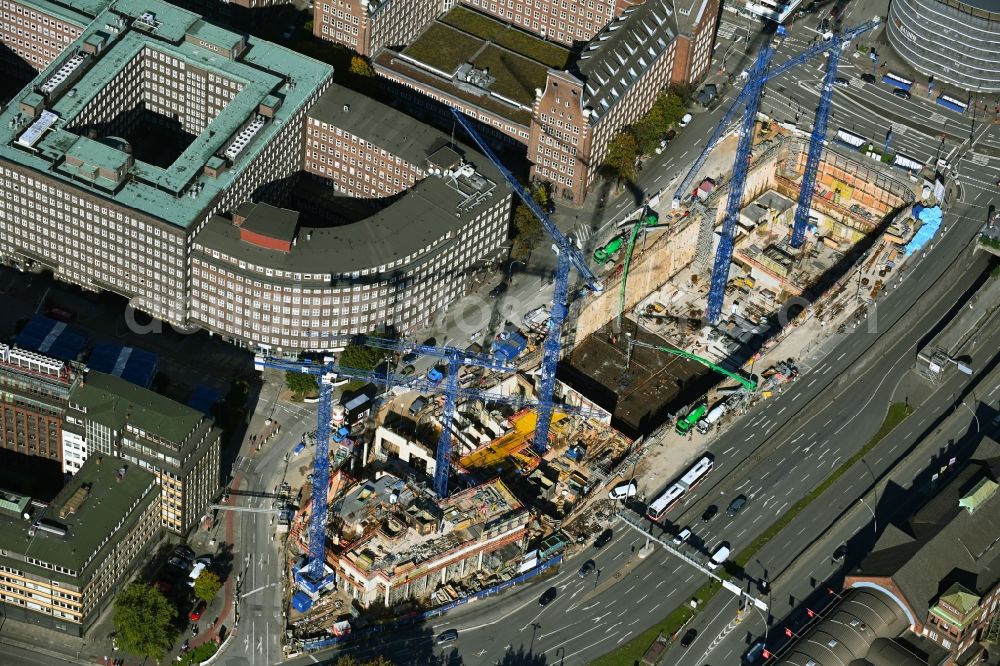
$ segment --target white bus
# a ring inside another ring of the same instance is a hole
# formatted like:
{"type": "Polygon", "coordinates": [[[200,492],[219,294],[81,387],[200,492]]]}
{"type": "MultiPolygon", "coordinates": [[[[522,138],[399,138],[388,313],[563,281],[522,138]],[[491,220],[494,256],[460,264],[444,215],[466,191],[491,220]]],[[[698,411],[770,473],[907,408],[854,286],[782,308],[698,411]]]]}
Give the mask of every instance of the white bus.
{"type": "Polygon", "coordinates": [[[647,511],[647,517],[651,520],[659,522],[671,508],[696,487],[710,473],[714,466],[713,458],[705,456],[700,459],[677,481],[668,487],[666,491],[649,505],[647,511]]]}

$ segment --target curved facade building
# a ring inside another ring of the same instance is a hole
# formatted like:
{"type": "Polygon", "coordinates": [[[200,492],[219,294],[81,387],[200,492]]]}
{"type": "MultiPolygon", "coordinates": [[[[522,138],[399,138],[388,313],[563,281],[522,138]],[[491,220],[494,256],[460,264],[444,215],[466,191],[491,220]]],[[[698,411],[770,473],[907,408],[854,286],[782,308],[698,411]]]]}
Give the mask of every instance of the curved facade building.
{"type": "Polygon", "coordinates": [[[896,53],[919,72],[934,77],[936,81],[952,85],[971,92],[992,93],[1000,91],[1000,0],[891,0],[886,34],[896,53]]]}

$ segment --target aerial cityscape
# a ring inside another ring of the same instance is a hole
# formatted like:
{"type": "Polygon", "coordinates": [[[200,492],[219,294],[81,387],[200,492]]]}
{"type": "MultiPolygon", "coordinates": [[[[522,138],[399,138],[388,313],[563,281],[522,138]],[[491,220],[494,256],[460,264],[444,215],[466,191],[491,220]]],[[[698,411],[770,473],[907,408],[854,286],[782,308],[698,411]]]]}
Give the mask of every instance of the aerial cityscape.
{"type": "Polygon", "coordinates": [[[0,532],[0,666],[203,664],[227,666],[1000,666],[1000,0],[20,0],[0,0],[0,532]]]}

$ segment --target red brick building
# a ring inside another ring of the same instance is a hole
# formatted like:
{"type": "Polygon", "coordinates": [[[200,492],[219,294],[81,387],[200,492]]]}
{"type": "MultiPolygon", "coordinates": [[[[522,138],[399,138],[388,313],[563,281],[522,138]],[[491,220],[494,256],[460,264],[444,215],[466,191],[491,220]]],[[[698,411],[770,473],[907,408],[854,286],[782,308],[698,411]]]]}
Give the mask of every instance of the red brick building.
{"type": "Polygon", "coordinates": [[[517,2],[499,0],[466,0],[465,4],[504,21],[539,35],[546,39],[569,45],[590,40],[610,22],[631,6],[642,4],[642,0],[521,0],[517,2]]]}
{"type": "Polygon", "coordinates": [[[707,71],[710,64],[719,0],[648,0],[644,4],[627,9],[601,32],[582,52],[573,72],[550,70],[545,88],[535,102],[527,155],[534,165],[533,175],[553,183],[555,194],[578,203],[582,202],[606,155],[609,143],[620,130],[636,121],[649,110],[659,93],[670,84],[698,81],[707,71]]]}
{"type": "Polygon", "coordinates": [[[62,424],[70,391],[75,382],[75,375],[64,362],[26,350],[11,348],[0,342],[0,446],[18,453],[62,462],[62,424]]]}
{"type": "Polygon", "coordinates": [[[345,45],[363,55],[370,57],[383,46],[401,47],[406,44],[437,16],[454,4],[454,0],[315,0],[313,8],[313,34],[319,38],[345,45]]]}
{"type": "Polygon", "coordinates": [[[527,146],[527,158],[533,163],[532,176],[552,183],[557,196],[576,203],[583,201],[607,153],[609,142],[624,128],[646,114],[662,90],[671,84],[694,83],[706,74],[710,66],[720,0],[648,0],[642,4],[624,7],[619,15],[605,27],[576,56],[566,50],[568,63],[559,69],[548,66],[536,55],[556,47],[509,25],[497,24],[488,30],[489,19],[481,14],[475,19],[476,35],[452,23],[473,24],[469,18],[453,21],[451,12],[433,23],[405,49],[381,48],[372,60],[377,74],[446,106],[458,108],[485,126],[527,146]],[[466,54],[441,56],[432,47],[434,42],[448,37],[469,43],[466,54]],[[492,31],[495,37],[482,36],[492,31]]]}

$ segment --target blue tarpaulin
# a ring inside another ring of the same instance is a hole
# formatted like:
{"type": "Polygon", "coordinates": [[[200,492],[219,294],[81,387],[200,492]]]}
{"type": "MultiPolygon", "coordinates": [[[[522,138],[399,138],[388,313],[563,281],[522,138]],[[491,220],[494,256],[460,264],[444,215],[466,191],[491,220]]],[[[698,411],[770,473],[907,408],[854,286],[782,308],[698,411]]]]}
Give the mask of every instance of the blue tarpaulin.
{"type": "Polygon", "coordinates": [[[302,591],[297,591],[292,597],[292,604],[295,609],[300,612],[305,612],[311,608],[313,601],[307,594],[302,591]]]}
{"type": "Polygon", "coordinates": [[[95,343],[87,364],[89,368],[99,372],[116,376],[136,385],[146,388],[150,387],[157,371],[158,363],[158,356],[151,352],[106,341],[95,343]]]}
{"type": "Polygon", "coordinates": [[[213,388],[204,385],[200,385],[195,388],[187,402],[188,406],[207,415],[211,415],[213,408],[220,398],[220,393],[213,388]]]}
{"type": "Polygon", "coordinates": [[[910,241],[905,247],[904,253],[907,258],[921,249],[931,240],[938,230],[942,221],[942,213],[940,207],[936,206],[930,208],[926,208],[917,204],[913,210],[913,216],[922,223],[910,241]]]}
{"type": "Polygon", "coordinates": [[[77,359],[85,346],[87,341],[87,335],[83,331],[71,327],[66,324],[41,315],[34,315],[16,337],[15,341],[20,347],[65,361],[77,359]]]}

